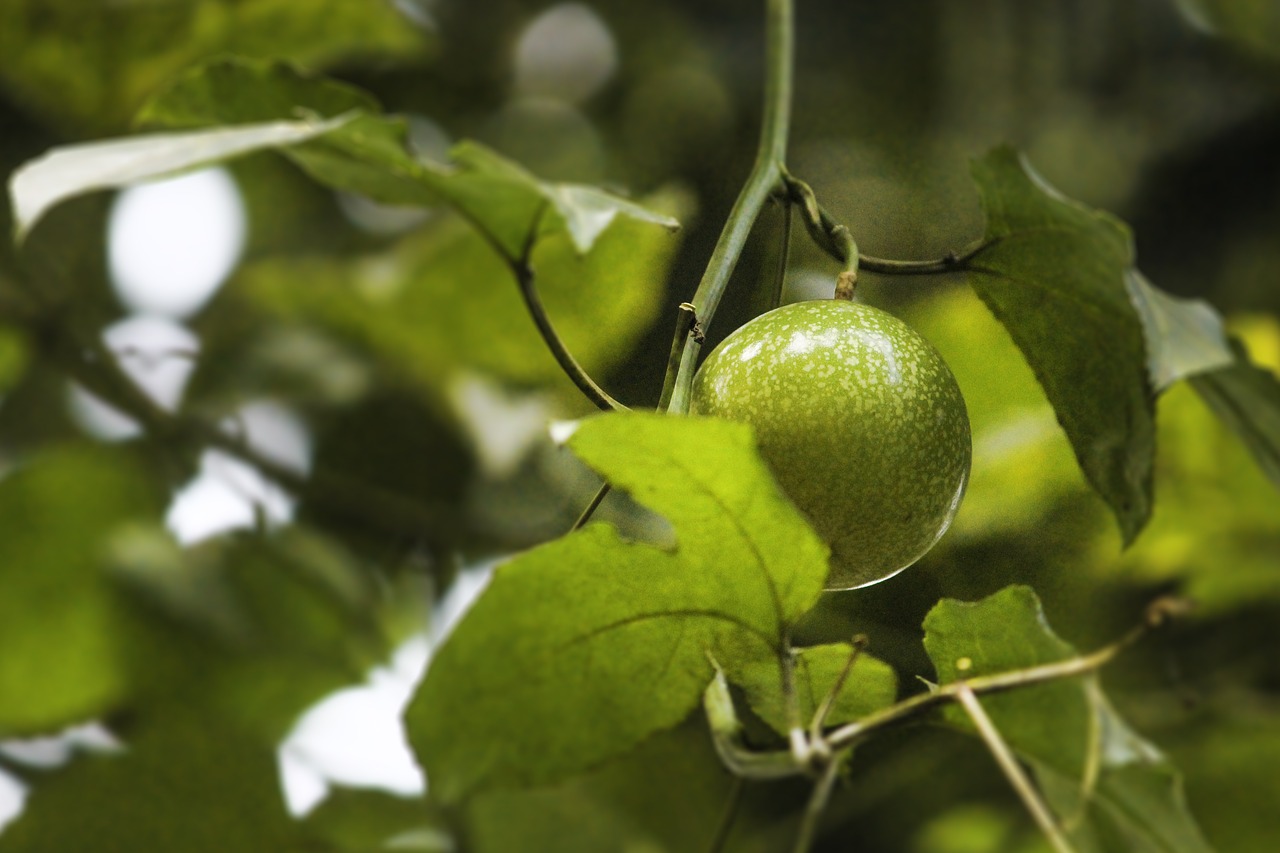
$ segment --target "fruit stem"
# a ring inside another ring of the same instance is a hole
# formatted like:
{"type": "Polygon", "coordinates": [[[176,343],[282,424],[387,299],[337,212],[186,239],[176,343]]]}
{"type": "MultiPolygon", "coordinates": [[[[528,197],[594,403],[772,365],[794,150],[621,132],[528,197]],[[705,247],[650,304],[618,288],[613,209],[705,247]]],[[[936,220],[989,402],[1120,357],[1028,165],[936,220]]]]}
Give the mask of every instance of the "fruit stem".
{"type": "Polygon", "coordinates": [[[850,230],[835,220],[819,203],[814,192],[810,186],[784,170],[783,180],[786,193],[784,201],[800,209],[806,229],[817,246],[843,265],[843,271],[840,279],[845,289],[838,288],[836,298],[847,299],[852,297],[852,285],[856,280],[860,262],[860,253],[850,230]]]}
{"type": "MultiPolygon", "coordinates": [[[[702,330],[710,323],[753,226],[764,204],[781,183],[789,133],[794,44],[792,0],[766,0],[766,36],[764,114],[756,158],[749,176],[730,213],[690,305],[702,330]]],[[[697,326],[687,327],[683,315],[678,323],[659,408],[677,414],[687,413],[693,374],[702,341],[697,326]]]]}

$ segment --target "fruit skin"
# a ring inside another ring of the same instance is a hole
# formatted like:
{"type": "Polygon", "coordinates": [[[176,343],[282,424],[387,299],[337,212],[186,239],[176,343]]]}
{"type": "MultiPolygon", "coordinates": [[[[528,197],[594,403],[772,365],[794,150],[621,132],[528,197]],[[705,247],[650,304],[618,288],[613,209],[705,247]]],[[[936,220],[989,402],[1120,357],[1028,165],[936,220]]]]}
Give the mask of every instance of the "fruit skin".
{"type": "Polygon", "coordinates": [[[690,413],[722,417],[752,425],[760,450],[783,489],[833,549],[828,589],[850,589],[882,581],[917,561],[948,528],[964,493],[971,462],[971,437],[966,408],[957,383],[942,358],[925,339],[893,315],[864,304],[842,300],[818,300],[787,305],[758,317],[732,333],[707,357],[694,379],[690,413]]]}

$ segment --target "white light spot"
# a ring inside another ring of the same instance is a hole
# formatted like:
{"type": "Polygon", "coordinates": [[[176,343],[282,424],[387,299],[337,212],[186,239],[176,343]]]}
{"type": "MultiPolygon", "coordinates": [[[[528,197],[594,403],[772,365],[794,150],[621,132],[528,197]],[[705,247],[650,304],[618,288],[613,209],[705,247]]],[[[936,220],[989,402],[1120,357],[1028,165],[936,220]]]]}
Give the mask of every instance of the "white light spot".
{"type": "Polygon", "coordinates": [[[515,50],[515,75],[517,91],[525,95],[552,97],[573,103],[580,103],[598,91],[612,76],[617,66],[617,51],[610,31],[593,10],[579,3],[565,3],[553,7],[538,16],[522,33],[515,50]]]}
{"type": "Polygon", "coordinates": [[[406,741],[400,718],[429,657],[426,637],[418,635],[403,643],[387,666],[371,669],[363,685],[337,691],[307,710],[277,750],[282,783],[291,814],[304,815],[324,799],[331,783],[384,790],[403,795],[417,795],[425,791],[425,782],[406,741]]]}
{"type": "Polygon", "coordinates": [[[755,341],[744,348],[739,355],[739,361],[744,362],[752,360],[759,354],[763,347],[764,341],[755,341]]]}
{"type": "Polygon", "coordinates": [[[236,185],[225,169],[213,168],[162,181],[135,186],[122,192],[114,203],[108,227],[108,251],[110,272],[120,299],[135,312],[185,317],[199,311],[231,272],[243,251],[246,228],[244,207],[236,185]]]}
{"type": "Polygon", "coordinates": [[[23,812],[28,792],[27,786],[10,774],[0,771],[0,832],[23,812]]]}

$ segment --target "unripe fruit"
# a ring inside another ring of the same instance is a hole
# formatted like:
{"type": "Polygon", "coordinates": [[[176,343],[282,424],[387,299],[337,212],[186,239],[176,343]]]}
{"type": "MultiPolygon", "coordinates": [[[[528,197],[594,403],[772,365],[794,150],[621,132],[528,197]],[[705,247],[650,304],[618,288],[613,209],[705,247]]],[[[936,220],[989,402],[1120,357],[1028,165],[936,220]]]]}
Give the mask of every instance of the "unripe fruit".
{"type": "Polygon", "coordinates": [[[819,300],[787,305],[754,319],[731,334],[707,358],[695,377],[690,412],[748,423],[754,428],[761,452],[783,489],[832,548],[832,568],[826,585],[831,589],[850,589],[886,579],[918,560],[948,528],[960,502],[970,470],[971,440],[966,408],[955,378],[933,346],[897,318],[871,306],[844,300],[819,300]]]}

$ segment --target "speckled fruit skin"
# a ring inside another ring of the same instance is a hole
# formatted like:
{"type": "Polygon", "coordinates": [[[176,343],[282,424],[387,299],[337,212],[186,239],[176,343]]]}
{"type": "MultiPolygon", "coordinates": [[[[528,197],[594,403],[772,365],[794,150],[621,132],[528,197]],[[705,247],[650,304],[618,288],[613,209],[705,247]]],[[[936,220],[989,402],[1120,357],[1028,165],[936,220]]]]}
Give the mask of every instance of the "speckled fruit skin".
{"type": "Polygon", "coordinates": [[[960,503],[970,470],[971,436],[964,400],[950,369],[930,344],[900,320],[874,307],[843,300],[821,300],[790,304],[756,318],[731,334],[707,358],[694,379],[690,413],[717,416],[750,424],[754,428],[761,452],[784,490],[833,549],[827,588],[850,589],[882,581],[917,561],[947,529],[960,503]]]}

